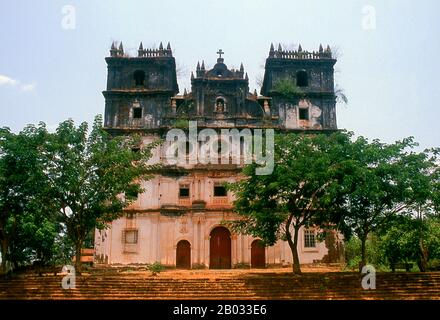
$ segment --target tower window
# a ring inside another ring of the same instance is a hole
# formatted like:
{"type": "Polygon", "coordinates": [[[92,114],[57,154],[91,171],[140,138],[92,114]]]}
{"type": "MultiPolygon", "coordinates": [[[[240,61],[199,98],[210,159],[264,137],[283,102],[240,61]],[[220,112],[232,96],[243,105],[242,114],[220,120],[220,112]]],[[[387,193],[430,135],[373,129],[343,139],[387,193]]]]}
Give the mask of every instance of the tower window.
{"type": "Polygon", "coordinates": [[[188,198],[190,196],[190,192],[189,185],[180,185],[179,190],[179,198],[188,198]]]}
{"type": "Polygon", "coordinates": [[[142,108],[138,107],[134,108],[133,109],[133,117],[134,119],[138,119],[142,118],[142,108]]]}
{"type": "Polygon", "coordinates": [[[142,86],[144,85],[145,77],[145,72],[141,70],[136,70],[134,73],[134,78],[136,87],[137,86],[142,86]]]}
{"type": "Polygon", "coordinates": [[[309,109],[307,108],[299,108],[299,119],[302,120],[309,120],[309,109]]]}
{"type": "Polygon", "coordinates": [[[296,73],[297,86],[300,87],[307,87],[308,85],[308,75],[306,71],[302,70],[296,73]]]}
{"type": "Polygon", "coordinates": [[[219,185],[215,185],[214,188],[214,196],[217,197],[223,197],[227,196],[227,192],[225,186],[219,185]]]}

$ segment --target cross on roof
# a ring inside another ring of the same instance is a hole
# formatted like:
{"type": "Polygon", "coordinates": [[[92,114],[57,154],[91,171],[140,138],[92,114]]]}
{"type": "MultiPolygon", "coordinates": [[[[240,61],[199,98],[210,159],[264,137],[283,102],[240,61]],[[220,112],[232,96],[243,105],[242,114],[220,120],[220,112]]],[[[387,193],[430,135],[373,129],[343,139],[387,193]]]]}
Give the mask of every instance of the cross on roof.
{"type": "Polygon", "coordinates": [[[219,54],[219,58],[221,58],[221,55],[225,53],[221,50],[223,49],[218,49],[220,50],[216,53],[219,54]]]}

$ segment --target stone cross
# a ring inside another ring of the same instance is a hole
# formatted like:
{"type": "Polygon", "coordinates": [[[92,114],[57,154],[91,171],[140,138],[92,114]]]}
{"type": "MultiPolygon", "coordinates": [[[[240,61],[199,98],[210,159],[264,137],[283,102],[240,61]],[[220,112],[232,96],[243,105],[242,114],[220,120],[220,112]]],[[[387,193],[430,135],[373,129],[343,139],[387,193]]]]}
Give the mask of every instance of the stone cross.
{"type": "Polygon", "coordinates": [[[221,55],[225,53],[221,50],[223,49],[218,49],[220,50],[216,53],[219,54],[219,58],[221,58],[221,55]]]}

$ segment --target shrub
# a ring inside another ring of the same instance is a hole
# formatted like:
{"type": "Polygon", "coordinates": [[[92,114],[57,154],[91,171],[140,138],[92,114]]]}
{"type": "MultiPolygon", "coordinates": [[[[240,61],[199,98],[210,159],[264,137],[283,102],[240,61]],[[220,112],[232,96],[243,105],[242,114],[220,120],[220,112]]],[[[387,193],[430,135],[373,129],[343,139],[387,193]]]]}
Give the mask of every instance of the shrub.
{"type": "Polygon", "coordinates": [[[148,264],[147,267],[147,268],[152,274],[154,276],[156,275],[165,269],[165,268],[161,263],[156,261],[156,262],[152,264],[148,264]]]}

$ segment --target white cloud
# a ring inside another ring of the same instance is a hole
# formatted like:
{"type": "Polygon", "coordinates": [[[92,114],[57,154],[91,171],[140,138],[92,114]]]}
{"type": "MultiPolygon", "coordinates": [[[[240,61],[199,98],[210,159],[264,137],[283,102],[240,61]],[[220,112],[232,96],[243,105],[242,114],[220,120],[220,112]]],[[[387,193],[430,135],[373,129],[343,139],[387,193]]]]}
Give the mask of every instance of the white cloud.
{"type": "Polygon", "coordinates": [[[18,81],[8,77],[0,74],[0,86],[7,85],[9,85],[13,86],[17,85],[18,81]]]}
{"type": "Polygon", "coordinates": [[[25,92],[34,91],[36,87],[36,83],[26,84],[21,84],[19,80],[13,79],[7,76],[3,75],[0,74],[0,86],[19,86],[21,90],[25,92]]]}
{"type": "Polygon", "coordinates": [[[31,91],[35,90],[36,86],[36,84],[34,83],[30,84],[25,84],[21,85],[21,90],[24,91],[31,91]]]}

